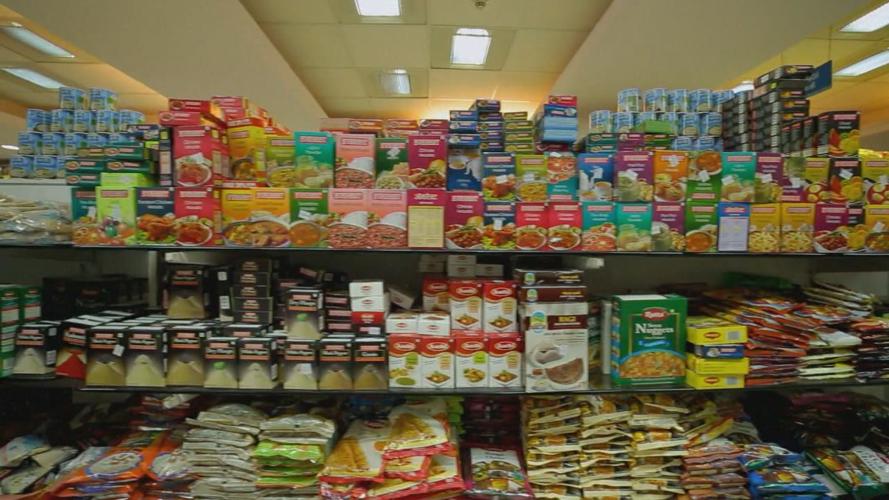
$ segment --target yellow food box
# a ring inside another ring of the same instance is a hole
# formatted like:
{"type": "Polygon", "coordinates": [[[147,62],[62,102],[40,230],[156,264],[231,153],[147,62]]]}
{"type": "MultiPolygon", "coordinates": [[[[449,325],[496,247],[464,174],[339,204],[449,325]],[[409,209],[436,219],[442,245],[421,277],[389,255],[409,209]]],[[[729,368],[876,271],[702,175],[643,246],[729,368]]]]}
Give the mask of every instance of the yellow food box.
{"type": "Polygon", "coordinates": [[[697,389],[740,389],[745,387],[745,377],[742,375],[703,375],[687,369],[686,374],[686,384],[691,387],[697,389]]]}
{"type": "Polygon", "coordinates": [[[698,357],[694,354],[688,353],[686,359],[687,368],[701,376],[706,375],[744,375],[749,373],[749,358],[727,359],[710,359],[698,357]]]}
{"type": "Polygon", "coordinates": [[[864,209],[864,218],[868,233],[864,245],[864,250],[868,252],[889,252],[889,205],[867,205],[864,209]]]}
{"type": "Polygon", "coordinates": [[[770,203],[768,204],[757,204],[751,205],[748,239],[748,251],[755,253],[774,253],[779,251],[781,219],[780,203],[770,203]]]}
{"type": "Polygon", "coordinates": [[[810,253],[814,251],[814,242],[813,237],[815,214],[815,203],[781,203],[781,253],[810,253]]]}
{"type": "Polygon", "coordinates": [[[686,324],[687,336],[687,341],[693,344],[702,345],[738,344],[747,342],[747,330],[746,326],[733,323],[719,318],[704,316],[690,316],[687,320],[686,324]]]}

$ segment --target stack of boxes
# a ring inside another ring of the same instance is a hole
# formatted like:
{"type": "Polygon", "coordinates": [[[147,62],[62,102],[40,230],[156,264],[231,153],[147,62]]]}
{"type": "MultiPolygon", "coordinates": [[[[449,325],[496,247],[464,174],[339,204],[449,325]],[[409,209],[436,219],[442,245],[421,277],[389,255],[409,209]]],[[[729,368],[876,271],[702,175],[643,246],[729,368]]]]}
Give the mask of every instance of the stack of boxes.
{"type": "Polygon", "coordinates": [[[524,111],[510,112],[503,113],[504,125],[503,139],[506,152],[521,154],[530,154],[535,152],[534,141],[534,122],[528,119],[528,113],[524,111]]]}
{"type": "Polygon", "coordinates": [[[481,165],[480,152],[482,143],[481,134],[479,130],[479,112],[476,108],[468,110],[450,110],[450,133],[448,134],[447,189],[452,191],[463,190],[479,191],[481,187],[481,165]]]}
{"type": "Polygon", "coordinates": [[[570,152],[577,137],[578,128],[577,105],[577,96],[566,96],[552,95],[536,112],[534,117],[535,127],[534,134],[537,152],[570,152]]]}
{"type": "Polygon", "coordinates": [[[690,316],[687,321],[687,337],[688,345],[686,383],[696,389],[735,389],[744,387],[745,376],[750,370],[749,359],[744,356],[745,344],[747,340],[747,326],[736,324],[718,318],[702,316],[690,316]]]}
{"type": "Polygon", "coordinates": [[[12,375],[14,355],[16,348],[16,334],[26,323],[39,320],[41,316],[41,295],[40,288],[8,284],[10,285],[0,285],[0,378],[12,375]]]}

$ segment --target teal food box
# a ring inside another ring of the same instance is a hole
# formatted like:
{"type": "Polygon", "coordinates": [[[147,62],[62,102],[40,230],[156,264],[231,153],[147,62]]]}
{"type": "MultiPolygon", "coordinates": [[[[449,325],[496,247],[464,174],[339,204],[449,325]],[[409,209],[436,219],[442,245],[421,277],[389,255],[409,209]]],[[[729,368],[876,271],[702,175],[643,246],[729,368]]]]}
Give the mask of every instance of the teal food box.
{"type": "Polygon", "coordinates": [[[672,294],[648,294],[643,295],[618,295],[613,297],[611,344],[612,349],[611,372],[612,380],[619,385],[642,384],[685,383],[685,363],[687,298],[672,294]]]}

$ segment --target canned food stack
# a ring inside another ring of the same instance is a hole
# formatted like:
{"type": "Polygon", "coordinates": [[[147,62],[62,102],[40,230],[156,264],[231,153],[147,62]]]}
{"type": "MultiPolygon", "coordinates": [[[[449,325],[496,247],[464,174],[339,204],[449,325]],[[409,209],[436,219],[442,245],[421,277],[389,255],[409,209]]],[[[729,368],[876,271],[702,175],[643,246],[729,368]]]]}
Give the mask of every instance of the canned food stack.
{"type": "Polygon", "coordinates": [[[735,324],[719,318],[702,316],[690,316],[686,324],[688,347],[686,381],[688,385],[697,389],[714,388],[727,389],[744,387],[744,379],[749,370],[749,360],[744,355],[747,338],[747,326],[735,324]]]}
{"type": "Polygon", "coordinates": [[[570,152],[577,137],[578,128],[577,105],[577,97],[565,95],[551,95],[538,109],[534,114],[535,129],[534,138],[537,152],[570,152]]]}

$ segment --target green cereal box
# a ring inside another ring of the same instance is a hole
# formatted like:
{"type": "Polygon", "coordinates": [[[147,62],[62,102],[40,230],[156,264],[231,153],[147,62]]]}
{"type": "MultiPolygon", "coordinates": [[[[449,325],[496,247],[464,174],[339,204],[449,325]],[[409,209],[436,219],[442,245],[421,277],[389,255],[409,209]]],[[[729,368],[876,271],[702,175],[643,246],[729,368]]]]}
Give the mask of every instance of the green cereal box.
{"type": "Polygon", "coordinates": [[[643,295],[618,295],[613,297],[611,340],[611,375],[614,382],[620,385],[660,383],[683,384],[685,377],[685,368],[687,300],[682,296],[671,294],[647,294],[643,295]]]}
{"type": "Polygon", "coordinates": [[[685,223],[686,251],[696,253],[715,252],[717,248],[718,234],[718,204],[700,201],[688,201],[686,205],[685,223]]]}
{"type": "Polygon", "coordinates": [[[21,298],[23,321],[35,321],[41,319],[42,311],[42,295],[39,287],[29,286],[23,286],[21,289],[21,298]]]}
{"type": "Polygon", "coordinates": [[[722,152],[722,169],[720,195],[721,201],[751,203],[754,197],[754,189],[756,173],[756,153],[750,152],[722,152]]]}
{"type": "Polygon", "coordinates": [[[651,251],[652,204],[648,203],[616,203],[615,214],[617,229],[617,238],[616,249],[620,252],[646,252],[651,251]]]}
{"type": "Polygon", "coordinates": [[[328,201],[328,191],[324,189],[290,189],[290,215],[291,225],[289,229],[289,235],[292,247],[327,247],[327,226],[329,222],[328,201]]]}
{"type": "Polygon", "coordinates": [[[611,252],[616,250],[616,243],[617,239],[614,208],[614,204],[610,202],[585,201],[581,203],[582,221],[582,250],[590,252],[611,252]]]}
{"type": "Polygon", "coordinates": [[[719,152],[711,151],[691,151],[689,155],[689,160],[686,199],[690,201],[698,201],[717,202],[720,198],[720,193],[722,169],[722,158],[719,152]]]}
{"type": "Polygon", "coordinates": [[[377,138],[375,146],[375,159],[377,176],[375,186],[379,189],[406,189],[408,185],[408,179],[410,172],[408,161],[407,138],[377,138]]]}

